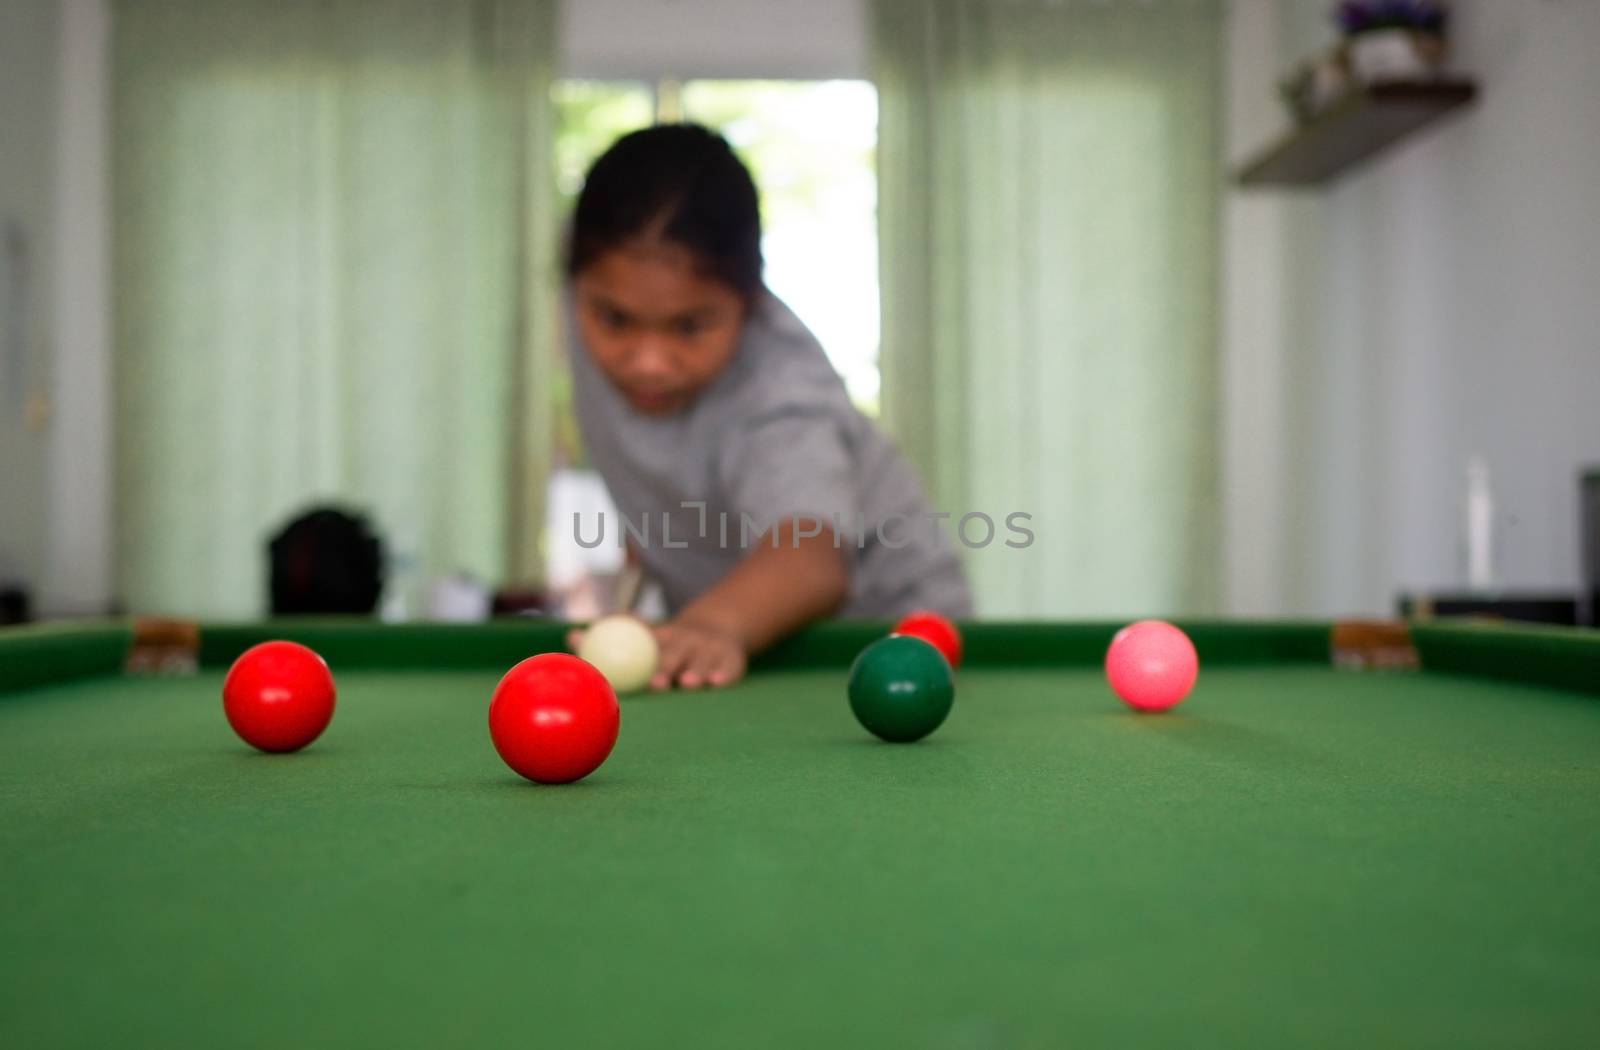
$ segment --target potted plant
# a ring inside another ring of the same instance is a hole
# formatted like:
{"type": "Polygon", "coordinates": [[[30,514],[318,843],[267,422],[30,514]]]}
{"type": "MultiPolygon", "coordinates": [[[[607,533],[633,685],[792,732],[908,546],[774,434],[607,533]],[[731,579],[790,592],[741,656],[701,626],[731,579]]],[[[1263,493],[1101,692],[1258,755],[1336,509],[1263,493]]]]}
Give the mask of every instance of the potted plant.
{"type": "Polygon", "coordinates": [[[1358,80],[1368,83],[1393,80],[1423,79],[1436,75],[1445,58],[1448,11],[1442,0],[1346,0],[1337,5],[1333,16],[1343,35],[1351,71],[1358,80]]]}

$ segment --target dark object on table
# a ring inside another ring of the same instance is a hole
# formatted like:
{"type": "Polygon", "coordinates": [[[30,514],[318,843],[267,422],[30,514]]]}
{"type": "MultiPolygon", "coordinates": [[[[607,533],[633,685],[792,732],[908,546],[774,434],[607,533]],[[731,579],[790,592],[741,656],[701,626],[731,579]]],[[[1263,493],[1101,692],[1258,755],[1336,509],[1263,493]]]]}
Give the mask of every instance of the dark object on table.
{"type": "Polygon", "coordinates": [[[1555,593],[1531,593],[1497,592],[1493,593],[1443,592],[1439,593],[1401,594],[1398,600],[1399,616],[1408,620],[1469,617],[1553,625],[1572,626],[1578,623],[1578,603],[1574,595],[1555,593]]]}
{"type": "Polygon", "coordinates": [[[1580,475],[1580,518],[1581,578],[1579,622],[1591,626],[1600,627],[1600,467],[1593,467],[1580,475]]]}
{"type": "Polygon", "coordinates": [[[269,549],[271,611],[273,615],[321,614],[348,614],[371,615],[376,611],[384,582],[383,545],[363,517],[334,508],[319,508],[294,519],[271,541],[269,549]]]}
{"type": "Polygon", "coordinates": [[[0,588],[0,625],[14,625],[30,622],[31,617],[29,595],[21,586],[0,588]]]}
{"type": "Polygon", "coordinates": [[[197,672],[200,641],[199,626],[193,621],[153,617],[141,617],[133,622],[131,642],[123,669],[129,675],[191,675],[197,672]]]}
{"type": "Polygon", "coordinates": [[[540,617],[553,615],[550,597],[545,590],[506,588],[494,592],[490,614],[494,617],[540,617]]]}
{"type": "Polygon", "coordinates": [[[1337,668],[1359,670],[1414,671],[1420,669],[1420,658],[1412,638],[1410,625],[1404,622],[1379,620],[1347,620],[1334,623],[1331,632],[1330,647],[1333,666],[1337,668]]]}

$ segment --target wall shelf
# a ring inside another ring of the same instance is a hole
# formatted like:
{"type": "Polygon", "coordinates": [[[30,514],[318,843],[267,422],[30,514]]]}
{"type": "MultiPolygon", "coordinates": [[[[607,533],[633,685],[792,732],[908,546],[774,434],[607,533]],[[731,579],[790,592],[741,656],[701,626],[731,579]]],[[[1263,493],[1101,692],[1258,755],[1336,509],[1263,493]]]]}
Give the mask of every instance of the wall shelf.
{"type": "Polygon", "coordinates": [[[1299,125],[1237,172],[1236,181],[1244,187],[1287,186],[1312,186],[1330,180],[1398,140],[1431,123],[1451,111],[1474,101],[1478,93],[1475,83],[1464,80],[1383,82],[1354,89],[1306,124],[1299,125]]]}

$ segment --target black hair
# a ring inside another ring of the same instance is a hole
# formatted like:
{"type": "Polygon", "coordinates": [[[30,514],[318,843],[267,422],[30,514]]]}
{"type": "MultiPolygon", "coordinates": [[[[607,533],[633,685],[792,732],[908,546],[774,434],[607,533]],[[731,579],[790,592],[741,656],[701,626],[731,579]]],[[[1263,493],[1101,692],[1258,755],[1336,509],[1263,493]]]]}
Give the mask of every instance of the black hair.
{"type": "Polygon", "coordinates": [[[271,614],[276,615],[317,614],[371,614],[376,610],[384,583],[384,546],[363,516],[333,507],[320,507],[298,516],[269,542],[271,614]]]}
{"type": "Polygon", "coordinates": [[[642,236],[655,236],[689,250],[707,275],[728,286],[751,303],[762,289],[761,223],[757,190],[748,170],[721,135],[694,123],[658,125],[623,136],[590,167],[577,202],[567,252],[566,273],[574,278],[603,254],[642,236]]]}

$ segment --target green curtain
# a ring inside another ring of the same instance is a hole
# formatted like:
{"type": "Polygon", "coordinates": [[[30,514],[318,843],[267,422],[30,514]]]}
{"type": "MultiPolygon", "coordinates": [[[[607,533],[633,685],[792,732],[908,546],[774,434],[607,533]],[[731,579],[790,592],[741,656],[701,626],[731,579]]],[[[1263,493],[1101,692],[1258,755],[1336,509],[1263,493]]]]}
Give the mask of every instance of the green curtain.
{"type": "Polygon", "coordinates": [[[551,424],[545,407],[555,334],[549,91],[555,45],[553,0],[117,0],[113,9],[118,555],[121,593],[129,608],[206,616],[257,616],[265,605],[264,541],[274,529],[313,501],[335,500],[367,512],[390,542],[414,605],[425,577],[461,569],[491,582],[534,574],[551,424]]]}
{"type": "Polygon", "coordinates": [[[1210,612],[1217,586],[1216,356],[1218,216],[1221,198],[1219,128],[1219,5],[1199,0],[880,0],[874,6],[875,75],[880,91],[880,221],[883,309],[882,371],[884,419],[927,480],[942,511],[1033,514],[1034,543],[1022,551],[995,544],[967,555],[981,613],[1002,616],[1113,616],[1210,612]]]}

